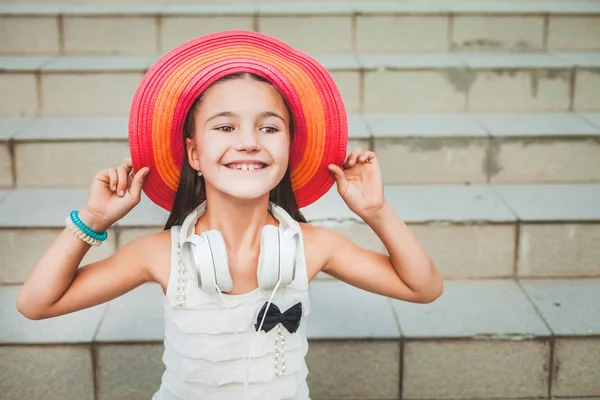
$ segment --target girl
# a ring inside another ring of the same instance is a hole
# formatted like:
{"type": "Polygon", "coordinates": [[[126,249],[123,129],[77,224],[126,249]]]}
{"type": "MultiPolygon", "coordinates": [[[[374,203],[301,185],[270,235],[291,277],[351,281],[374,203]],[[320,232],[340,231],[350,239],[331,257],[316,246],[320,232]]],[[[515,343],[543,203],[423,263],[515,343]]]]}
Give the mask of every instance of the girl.
{"type": "Polygon", "coordinates": [[[434,301],[442,292],[442,279],[425,251],[384,198],[382,179],[375,153],[357,148],[346,157],[347,129],[345,109],[331,76],[312,58],[272,38],[251,32],[228,31],[202,37],[183,45],[164,56],[145,75],[135,95],[130,116],[129,142],[132,155],[121,166],[100,171],[94,178],[87,203],[64,220],[68,226],[44,254],[18,294],[17,309],[29,319],[49,318],[104,303],[148,281],[159,282],[164,292],[165,331],[164,372],[160,387],[152,399],[309,399],[305,358],[308,347],[304,320],[310,311],[309,283],[321,270],[356,287],[392,298],[421,303],[434,301]],[[362,249],[335,231],[307,224],[299,209],[319,199],[335,182],[346,205],[372,228],[388,249],[389,256],[362,249]],[[91,245],[100,245],[106,238],[106,230],[139,203],[142,190],[156,203],[171,212],[164,231],[137,239],[119,248],[110,258],[77,268],[91,245]]]}

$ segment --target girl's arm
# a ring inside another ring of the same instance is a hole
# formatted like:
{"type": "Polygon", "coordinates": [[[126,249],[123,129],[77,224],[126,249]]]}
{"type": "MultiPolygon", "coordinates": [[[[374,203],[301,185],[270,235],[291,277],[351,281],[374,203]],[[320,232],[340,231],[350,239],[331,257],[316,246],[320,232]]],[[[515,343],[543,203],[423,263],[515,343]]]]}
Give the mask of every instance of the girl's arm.
{"type": "MultiPolygon", "coordinates": [[[[37,320],[58,316],[94,306],[113,299],[150,280],[148,250],[156,240],[149,236],[137,239],[124,245],[108,258],[78,268],[82,259],[91,246],[76,236],[67,227],[45,252],[19,291],[16,307],[27,318],[37,320]]],[[[83,209],[80,214],[80,219],[94,230],[103,231],[104,229],[98,227],[83,209]]]]}
{"type": "Polygon", "coordinates": [[[418,303],[427,303],[436,299],[443,292],[443,284],[439,273],[420,244],[406,225],[391,208],[387,202],[385,207],[377,214],[365,220],[380,238],[388,250],[389,256],[359,247],[346,237],[339,233],[330,229],[319,227],[314,227],[315,242],[324,259],[322,271],[340,280],[364,290],[397,299],[418,303]]]}
{"type": "Polygon", "coordinates": [[[319,249],[326,255],[323,266],[323,271],[337,278],[362,289],[389,297],[413,302],[424,303],[431,302],[441,295],[443,288],[443,283],[440,275],[426,252],[407,226],[384,198],[381,176],[375,154],[371,152],[364,152],[359,148],[349,155],[344,165],[344,170],[334,165],[329,167],[336,179],[339,192],[350,209],[365,221],[378,236],[387,249],[389,256],[361,248],[342,235],[330,229],[320,228],[315,233],[319,249]]]}
{"type": "MultiPolygon", "coordinates": [[[[138,239],[122,247],[109,258],[78,268],[84,256],[91,246],[73,234],[69,229],[65,229],[42,256],[20,290],[17,301],[17,309],[25,316],[31,319],[40,319],[61,315],[106,302],[128,291],[150,279],[148,249],[155,249],[157,240],[152,237],[138,239]]],[[[133,170],[130,157],[120,167],[106,169],[98,173],[93,180],[88,201],[80,214],[80,219],[94,231],[104,231],[130,211],[133,207],[139,203],[144,179],[149,169],[143,169],[132,175],[133,170]]]]}

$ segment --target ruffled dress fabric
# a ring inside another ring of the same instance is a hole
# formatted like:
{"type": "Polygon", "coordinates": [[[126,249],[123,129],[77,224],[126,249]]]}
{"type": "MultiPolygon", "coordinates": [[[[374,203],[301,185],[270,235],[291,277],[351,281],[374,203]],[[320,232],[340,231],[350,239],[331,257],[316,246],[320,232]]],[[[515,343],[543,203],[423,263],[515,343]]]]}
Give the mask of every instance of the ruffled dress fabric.
{"type": "MultiPolygon", "coordinates": [[[[308,348],[306,333],[306,318],[310,311],[309,288],[302,236],[299,224],[279,208],[275,216],[283,224],[296,224],[299,235],[295,277],[291,285],[279,287],[271,302],[283,312],[298,303],[302,303],[302,315],[298,329],[295,333],[290,333],[279,323],[280,331],[285,340],[284,355],[286,368],[282,375],[276,374],[276,340],[279,336],[278,328],[257,332],[255,326],[260,309],[268,301],[273,291],[258,288],[251,292],[239,295],[213,294],[206,293],[188,279],[185,290],[186,300],[182,307],[176,305],[175,286],[177,282],[177,243],[179,239],[181,226],[174,226],[171,230],[172,247],[170,276],[164,301],[165,331],[164,350],[162,360],[166,368],[162,376],[160,387],[153,396],[152,400],[212,399],[219,400],[240,400],[251,399],[274,400],[310,400],[306,379],[308,371],[305,359],[308,348]],[[247,367],[248,390],[246,394],[245,383],[247,367]],[[247,360],[252,345],[251,360],[247,360]]],[[[195,273],[186,266],[188,274],[195,273]]]]}

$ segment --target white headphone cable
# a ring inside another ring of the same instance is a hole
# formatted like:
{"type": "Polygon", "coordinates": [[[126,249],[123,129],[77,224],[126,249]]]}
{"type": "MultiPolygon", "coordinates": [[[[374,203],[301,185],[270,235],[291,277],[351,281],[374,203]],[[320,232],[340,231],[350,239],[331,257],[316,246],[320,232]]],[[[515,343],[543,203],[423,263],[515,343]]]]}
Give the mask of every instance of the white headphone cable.
{"type": "MultiPolygon", "coordinates": [[[[225,301],[225,300],[221,291],[216,283],[216,281],[212,281],[216,289],[220,296],[222,304],[223,307],[226,308],[229,316],[230,322],[233,322],[234,320],[232,316],[230,308],[226,306],[225,301]]],[[[233,324],[234,326],[234,331],[236,339],[237,342],[239,347],[239,351],[242,355],[242,359],[245,360],[246,357],[243,354],[243,344],[239,337],[238,333],[238,329],[237,325],[233,324]]],[[[247,388],[246,384],[245,386],[245,395],[246,399],[248,399],[247,388]]],[[[246,373],[246,381],[247,379],[247,371],[246,373]]]]}
{"type": "Polygon", "coordinates": [[[262,328],[267,315],[274,296],[282,281],[281,266],[281,233],[278,227],[278,242],[279,274],[279,278],[270,296],[265,309],[263,316],[256,333],[251,344],[249,356],[248,358],[244,384],[246,398],[248,395],[247,391],[248,389],[248,375],[250,367],[250,363],[255,342],[262,328]]]}
{"type": "Polygon", "coordinates": [[[278,289],[281,282],[281,277],[280,277],[273,291],[270,296],[261,321],[251,344],[250,350],[247,362],[247,367],[246,369],[244,385],[246,398],[248,398],[248,375],[250,367],[250,363],[255,342],[259,335],[266,317],[269,309],[272,302],[273,297],[278,289]]]}

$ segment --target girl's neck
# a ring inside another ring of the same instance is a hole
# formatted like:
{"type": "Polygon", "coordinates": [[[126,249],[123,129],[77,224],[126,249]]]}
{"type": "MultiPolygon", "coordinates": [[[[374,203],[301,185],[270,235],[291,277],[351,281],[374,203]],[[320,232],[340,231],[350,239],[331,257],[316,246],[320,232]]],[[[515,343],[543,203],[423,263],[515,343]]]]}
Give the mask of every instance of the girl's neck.
{"type": "Polygon", "coordinates": [[[268,212],[269,200],[269,192],[262,197],[255,199],[238,199],[227,196],[211,196],[207,203],[206,212],[201,216],[196,224],[195,231],[198,234],[203,231],[217,229],[223,236],[228,250],[253,249],[258,248],[260,244],[260,236],[263,226],[267,224],[278,225],[277,220],[268,212]]]}

